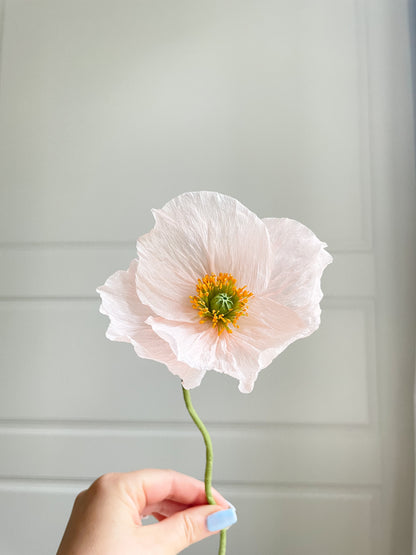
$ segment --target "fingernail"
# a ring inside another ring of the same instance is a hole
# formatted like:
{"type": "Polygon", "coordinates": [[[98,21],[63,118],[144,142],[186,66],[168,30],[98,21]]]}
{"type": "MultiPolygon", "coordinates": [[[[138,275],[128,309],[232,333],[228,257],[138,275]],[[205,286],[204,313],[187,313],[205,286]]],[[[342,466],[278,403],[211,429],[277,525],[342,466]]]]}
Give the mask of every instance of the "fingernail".
{"type": "Polygon", "coordinates": [[[229,527],[237,522],[237,518],[236,511],[234,507],[232,508],[216,512],[208,516],[206,523],[208,531],[213,532],[224,529],[229,527]]]}

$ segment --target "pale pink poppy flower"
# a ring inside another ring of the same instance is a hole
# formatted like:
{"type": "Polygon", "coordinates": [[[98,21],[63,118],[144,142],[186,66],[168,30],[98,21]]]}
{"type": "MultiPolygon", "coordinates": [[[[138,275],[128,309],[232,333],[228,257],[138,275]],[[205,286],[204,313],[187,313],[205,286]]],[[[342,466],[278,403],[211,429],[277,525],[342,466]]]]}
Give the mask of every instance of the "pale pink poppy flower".
{"type": "Polygon", "coordinates": [[[132,261],[127,271],[118,271],[97,289],[102,299],[100,311],[110,317],[110,323],[106,335],[111,340],[131,343],[139,356],[164,363],[172,373],[180,377],[186,390],[198,386],[207,371],[214,370],[238,379],[240,392],[248,393],[252,390],[259,371],[266,367],[291,343],[314,332],[320,324],[321,277],[324,269],[332,260],[323,243],[303,224],[287,218],[259,218],[237,200],[216,192],[190,192],[176,197],[159,210],[153,210],[156,226],[137,241],[138,258],[132,261]]]}

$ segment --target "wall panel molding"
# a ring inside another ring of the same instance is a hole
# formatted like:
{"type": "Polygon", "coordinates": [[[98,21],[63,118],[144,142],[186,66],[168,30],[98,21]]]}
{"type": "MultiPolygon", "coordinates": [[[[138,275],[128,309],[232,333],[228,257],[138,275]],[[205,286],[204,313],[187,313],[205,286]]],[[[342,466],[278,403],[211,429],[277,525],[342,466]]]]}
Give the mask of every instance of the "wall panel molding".
{"type": "MultiPolygon", "coordinates": [[[[111,246],[107,244],[99,245],[42,245],[35,248],[31,245],[0,247],[0,262],[2,269],[0,276],[0,299],[37,298],[98,299],[95,289],[105,281],[109,275],[120,269],[126,269],[132,259],[136,257],[135,244],[133,240],[130,245],[119,245],[111,246]]],[[[367,297],[375,295],[374,255],[370,253],[356,252],[334,251],[329,248],[329,252],[334,256],[334,261],[327,269],[324,276],[323,285],[325,296],[344,297],[367,297]]]]}
{"type": "MultiPolygon", "coordinates": [[[[381,483],[381,473],[378,449],[378,434],[368,430],[283,429],[231,430],[218,428],[210,430],[216,453],[216,478],[225,483],[273,483],[283,485],[289,484],[375,486],[381,483]],[[259,452],[265,455],[259,458],[259,452]]],[[[41,430],[0,430],[0,438],[4,453],[0,461],[0,477],[51,479],[65,478],[87,480],[109,471],[124,471],[152,466],[171,468],[194,475],[202,472],[203,443],[198,431],[187,429],[167,430],[162,427],[146,429],[135,430],[61,430],[57,429],[41,430]]]]}
{"type": "MultiPolygon", "coordinates": [[[[78,419],[85,420],[153,421],[156,417],[162,421],[187,421],[188,417],[178,395],[178,381],[163,365],[137,357],[130,345],[109,341],[104,337],[108,319],[98,313],[99,302],[86,299],[69,302],[59,300],[31,301],[23,300],[0,302],[4,369],[0,379],[0,418],[15,420],[72,419],[75,405],[78,419]],[[159,411],[151,414],[140,401],[143,391],[157,391],[159,411]],[[12,342],[12,337],[22,337],[22,348],[17,350],[12,342]],[[100,398],[93,395],[98,383],[100,387],[100,398]]],[[[254,392],[247,396],[237,393],[237,381],[214,372],[207,372],[202,393],[198,387],[193,394],[201,413],[207,421],[238,422],[304,423],[341,426],[368,426],[376,422],[376,400],[369,388],[376,383],[373,346],[374,332],[374,308],[372,302],[365,299],[349,300],[326,300],[320,330],[307,339],[291,346],[260,374],[254,392]],[[217,410],[210,401],[214,395],[222,411],[217,410]],[[332,356],[328,356],[328,345],[332,346],[332,356]],[[349,334],[339,333],[339,329],[347,329],[349,334]],[[328,392],[322,397],[322,387],[328,392]]]]}
{"type": "MultiPolygon", "coordinates": [[[[4,153],[1,179],[8,187],[7,197],[0,197],[1,214],[0,229],[4,245],[19,242],[123,241],[147,231],[152,223],[149,209],[138,221],[137,207],[157,207],[184,190],[222,188],[249,203],[254,183],[259,199],[266,195],[270,199],[267,216],[289,216],[304,222],[330,242],[331,249],[370,252],[373,245],[370,114],[373,108],[369,87],[369,58],[366,3],[359,0],[335,4],[327,0],[284,7],[261,0],[254,11],[249,2],[241,2],[237,22],[232,2],[224,4],[220,19],[212,4],[204,2],[186,12],[195,25],[194,31],[187,29],[188,49],[173,32],[174,50],[167,41],[163,18],[170,16],[167,8],[162,15],[128,1],[130,17],[122,8],[117,13],[124,36],[109,46],[113,31],[110,7],[99,9],[101,2],[90,0],[84,6],[82,27],[76,5],[61,3],[58,8],[49,9],[50,3],[9,2],[4,38],[8,54],[5,60],[1,141],[4,153]],[[124,68],[130,63],[135,71],[128,71],[129,87],[108,82],[109,75],[124,68]],[[248,49],[247,34],[241,30],[248,25],[256,34],[248,49]],[[105,69],[95,57],[98,50],[107,53],[105,69]],[[143,27],[150,23],[155,31],[150,40],[143,27]],[[277,64],[283,74],[273,75],[269,70],[277,64]],[[299,49],[298,36],[302,36],[308,49],[299,49]],[[266,8],[272,13],[269,22],[261,16],[266,8]],[[68,51],[72,36],[78,36],[78,42],[68,51]],[[25,152],[25,164],[19,164],[20,151],[25,152]],[[94,71],[96,80],[85,79],[94,71]],[[290,24],[294,34],[286,33],[290,24]],[[157,53],[153,42],[158,37],[157,53]],[[109,95],[96,94],[105,89],[109,95]]],[[[266,209],[255,199],[253,210],[266,209]]]]}

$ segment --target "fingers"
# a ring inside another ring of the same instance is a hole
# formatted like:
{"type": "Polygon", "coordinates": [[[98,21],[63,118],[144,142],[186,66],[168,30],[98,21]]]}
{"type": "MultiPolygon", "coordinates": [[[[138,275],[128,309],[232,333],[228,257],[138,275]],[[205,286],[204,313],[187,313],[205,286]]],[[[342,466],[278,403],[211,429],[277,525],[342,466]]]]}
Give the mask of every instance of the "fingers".
{"type": "Polygon", "coordinates": [[[142,516],[147,516],[152,514],[154,517],[156,513],[164,517],[168,517],[171,516],[177,512],[180,512],[190,507],[184,504],[169,500],[164,500],[159,503],[151,505],[147,505],[142,514],[142,516]]]}
{"type": "MultiPolygon", "coordinates": [[[[136,472],[108,474],[104,475],[94,482],[87,491],[79,496],[78,511],[80,518],[83,541],[90,542],[92,536],[96,545],[101,545],[103,541],[107,541],[106,533],[110,540],[119,542],[120,536],[117,526],[121,526],[123,539],[142,553],[155,553],[167,555],[173,555],[183,551],[186,547],[231,525],[236,521],[235,511],[221,495],[214,490],[213,495],[218,505],[207,505],[204,484],[200,481],[174,471],[150,469],[136,472]],[[160,523],[141,527],[141,515],[153,514],[160,523]],[[86,513],[89,519],[90,528],[86,527],[86,513]],[[79,511],[85,504],[87,512],[79,511]],[[131,533],[130,538],[125,535],[126,529],[131,533]]],[[[100,546],[96,553],[103,552],[100,546]]],[[[119,552],[113,549],[105,552],[119,552]]]]}
{"type": "Polygon", "coordinates": [[[225,509],[218,506],[206,505],[201,506],[196,506],[177,513],[170,517],[163,520],[157,524],[149,525],[144,528],[147,534],[151,535],[155,533],[156,527],[159,538],[163,538],[163,543],[167,548],[166,553],[179,553],[190,545],[216,533],[223,528],[227,528],[237,521],[236,513],[234,508],[229,508],[225,509]]]}
{"type": "MultiPolygon", "coordinates": [[[[186,475],[170,470],[148,469],[125,474],[123,480],[125,480],[126,487],[129,494],[142,514],[150,514],[146,507],[156,506],[156,512],[161,512],[158,505],[165,500],[173,501],[187,507],[197,505],[206,505],[206,500],[204,484],[200,481],[186,475]]],[[[228,507],[227,501],[215,490],[213,490],[213,496],[218,505],[224,507],[228,507]]]]}

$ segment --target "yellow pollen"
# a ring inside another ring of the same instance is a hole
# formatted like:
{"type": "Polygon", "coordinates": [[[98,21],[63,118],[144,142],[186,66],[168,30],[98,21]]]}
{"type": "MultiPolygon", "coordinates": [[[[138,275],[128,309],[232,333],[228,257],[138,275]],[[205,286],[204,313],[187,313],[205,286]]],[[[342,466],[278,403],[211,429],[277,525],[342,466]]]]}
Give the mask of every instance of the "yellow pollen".
{"type": "Polygon", "coordinates": [[[231,325],[238,329],[237,320],[243,315],[247,316],[247,305],[248,299],[254,295],[246,290],[246,286],[239,288],[236,287],[236,280],[231,274],[225,273],[221,273],[217,276],[216,274],[206,275],[202,279],[198,279],[196,286],[197,295],[190,297],[192,305],[199,313],[201,324],[206,323],[211,323],[212,327],[217,328],[219,336],[225,329],[228,333],[232,333],[231,325]]]}

